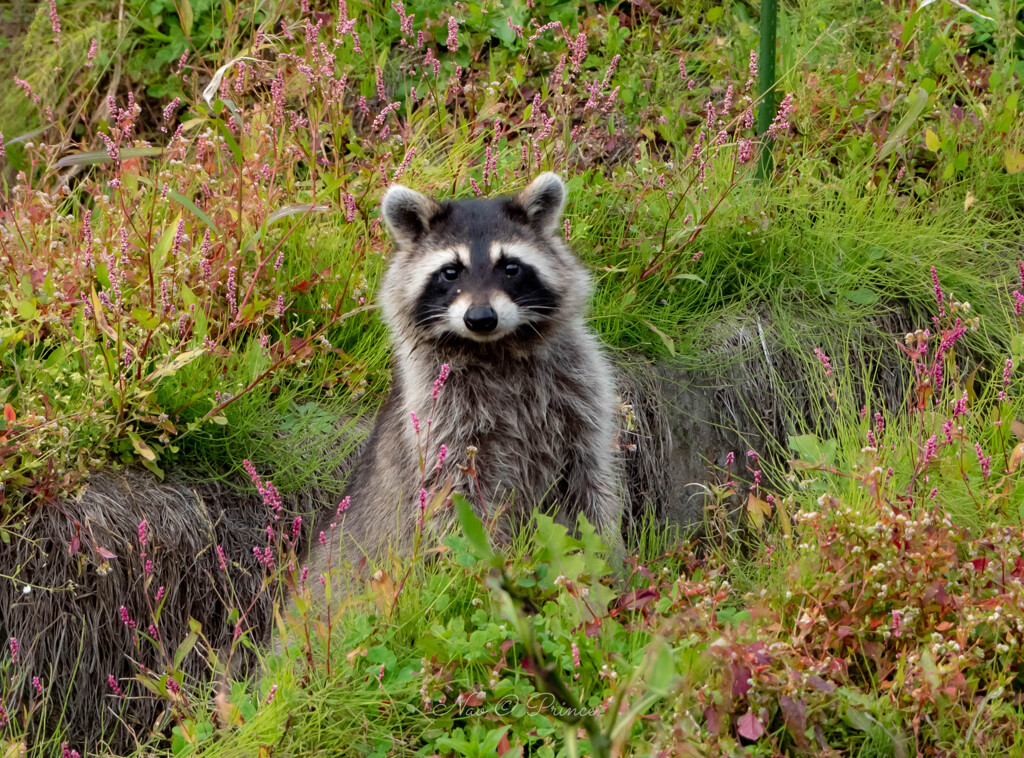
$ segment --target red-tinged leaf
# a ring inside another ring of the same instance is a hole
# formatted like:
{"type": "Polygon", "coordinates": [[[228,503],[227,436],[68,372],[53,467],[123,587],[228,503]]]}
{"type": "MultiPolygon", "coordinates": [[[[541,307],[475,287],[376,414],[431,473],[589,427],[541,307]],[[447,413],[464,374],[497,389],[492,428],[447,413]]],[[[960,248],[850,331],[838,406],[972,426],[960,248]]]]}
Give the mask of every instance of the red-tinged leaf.
{"type": "Polygon", "coordinates": [[[16,420],[16,414],[11,404],[7,402],[4,407],[4,417],[8,423],[14,423],[16,420]]]}
{"type": "Polygon", "coordinates": [[[739,718],[737,726],[737,731],[740,736],[751,741],[758,741],[763,735],[766,729],[758,717],[751,710],[739,718]]]}
{"type": "Polygon", "coordinates": [[[948,630],[953,626],[951,622],[945,621],[936,625],[936,631],[942,632],[948,630]]]}
{"type": "Polygon", "coordinates": [[[731,663],[733,681],[732,686],[732,692],[733,696],[741,697],[745,696],[751,687],[750,681],[752,677],[750,669],[737,663],[731,663]]]}
{"type": "Polygon", "coordinates": [[[77,530],[71,539],[69,546],[69,555],[76,555],[79,551],[81,547],[81,540],[79,532],[77,530]]]}
{"type": "Polygon", "coordinates": [[[721,724],[720,714],[718,712],[713,706],[708,706],[703,711],[708,731],[716,736],[720,734],[721,724]]]}
{"type": "Polygon", "coordinates": [[[992,561],[988,558],[983,557],[970,560],[976,572],[982,572],[988,565],[992,561]]]}
{"type": "Polygon", "coordinates": [[[783,693],[779,700],[784,722],[799,747],[807,748],[807,740],[805,734],[807,728],[806,715],[806,706],[802,701],[793,699],[783,693]]]}
{"type": "Polygon", "coordinates": [[[839,626],[837,632],[840,639],[844,638],[854,635],[854,630],[849,626],[839,626]]]}
{"type": "Polygon", "coordinates": [[[613,607],[617,610],[638,610],[642,609],[649,604],[656,601],[661,597],[659,592],[652,588],[646,588],[633,591],[620,596],[615,602],[613,607]]]}
{"type": "Polygon", "coordinates": [[[831,694],[836,691],[837,687],[833,682],[823,679],[815,675],[809,675],[806,679],[807,683],[819,691],[831,694]]]}
{"type": "Polygon", "coordinates": [[[290,288],[294,292],[298,292],[304,294],[308,293],[311,287],[309,280],[304,279],[290,288]]]}
{"type": "Polygon", "coordinates": [[[109,560],[116,559],[118,556],[111,551],[101,546],[96,546],[94,549],[96,553],[100,555],[103,559],[109,560]]]}
{"type": "Polygon", "coordinates": [[[500,739],[496,748],[496,752],[498,756],[502,756],[509,752],[513,749],[509,740],[508,739],[507,734],[502,734],[500,739]]]}

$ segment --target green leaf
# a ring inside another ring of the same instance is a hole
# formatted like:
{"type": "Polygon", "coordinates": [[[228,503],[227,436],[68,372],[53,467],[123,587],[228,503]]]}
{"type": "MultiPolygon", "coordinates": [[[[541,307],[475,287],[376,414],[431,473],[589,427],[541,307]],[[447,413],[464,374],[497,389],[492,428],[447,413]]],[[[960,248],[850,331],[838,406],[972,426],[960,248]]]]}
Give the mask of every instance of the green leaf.
{"type": "Polygon", "coordinates": [[[1024,170],[1024,153],[1011,149],[1006,149],[1004,155],[1004,163],[1007,173],[1012,174],[1016,174],[1024,170]]]}
{"type": "Polygon", "coordinates": [[[175,652],[173,658],[173,667],[178,668],[187,654],[194,648],[199,639],[199,635],[193,631],[182,640],[175,652]]]}
{"type": "Polygon", "coordinates": [[[657,328],[649,321],[645,320],[644,324],[648,326],[662,341],[670,355],[674,357],[676,353],[674,345],[674,341],[663,332],[657,328]]]}
{"type": "Polygon", "coordinates": [[[843,292],[843,295],[852,302],[862,305],[871,305],[875,303],[879,300],[879,294],[870,288],[862,287],[852,291],[848,290],[843,292]]]}
{"type": "Polygon", "coordinates": [[[789,447],[793,450],[806,462],[816,464],[831,465],[834,461],[837,445],[836,440],[821,441],[813,434],[790,436],[788,441],[789,447]]]}
{"type": "Polygon", "coordinates": [[[176,0],[178,14],[182,29],[186,36],[190,36],[192,31],[194,16],[192,7],[189,0],[176,0]]]}
{"type": "Polygon", "coordinates": [[[910,100],[907,112],[897,125],[889,137],[880,149],[876,159],[880,161],[890,154],[904,138],[912,126],[923,112],[929,101],[929,94],[924,88],[918,88],[910,100]]]}
{"type": "Polygon", "coordinates": [[[722,6],[715,6],[708,10],[706,14],[706,21],[712,24],[717,22],[723,17],[724,9],[722,6]]]}
{"type": "MultiPolygon", "coordinates": [[[[97,150],[65,156],[56,162],[55,168],[62,168],[74,165],[83,165],[106,164],[113,163],[112,159],[106,150],[97,150]]],[[[125,148],[118,151],[119,160],[124,160],[133,158],[159,156],[164,152],[162,147],[140,147],[138,148],[125,148]]]]}
{"type": "Polygon", "coordinates": [[[479,559],[493,562],[497,560],[480,520],[477,516],[468,500],[460,494],[454,494],[453,499],[457,517],[470,548],[479,559]]]}
{"type": "Polygon", "coordinates": [[[938,152],[941,146],[941,141],[936,133],[931,129],[925,129],[925,142],[927,149],[933,152],[938,152]]]}
{"type": "Polygon", "coordinates": [[[138,434],[132,431],[128,431],[127,433],[136,452],[145,460],[152,461],[156,461],[156,454],[141,438],[138,434]]]}
{"type": "Polygon", "coordinates": [[[170,250],[177,231],[177,227],[181,217],[180,213],[167,227],[151,253],[150,260],[153,271],[157,271],[163,268],[165,258],[170,250]]]}
{"type": "Polygon", "coordinates": [[[168,196],[175,201],[194,214],[217,235],[221,234],[220,230],[209,216],[203,211],[191,200],[175,190],[172,189],[168,191],[168,196]]]}
{"type": "Polygon", "coordinates": [[[159,317],[147,310],[140,308],[133,308],[131,314],[141,325],[150,330],[154,329],[159,325],[160,321],[159,317]]]}

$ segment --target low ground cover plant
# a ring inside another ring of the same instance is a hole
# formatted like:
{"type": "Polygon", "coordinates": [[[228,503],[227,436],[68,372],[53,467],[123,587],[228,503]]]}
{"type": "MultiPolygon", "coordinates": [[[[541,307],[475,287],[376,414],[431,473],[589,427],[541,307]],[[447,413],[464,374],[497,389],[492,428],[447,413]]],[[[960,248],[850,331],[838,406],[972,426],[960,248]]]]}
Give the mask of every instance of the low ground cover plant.
{"type": "MultiPolygon", "coordinates": [[[[80,0],[2,12],[12,29],[0,120],[0,270],[5,282],[0,321],[0,541],[9,545],[35,509],[59,507],[104,466],[143,466],[158,478],[187,467],[264,498],[272,534],[259,546],[267,593],[304,592],[317,582],[297,565],[295,515],[274,512],[275,495],[329,482],[339,450],[274,447],[282,432],[327,439],[340,419],[374,408],[387,387],[387,342],[372,300],[389,244],[376,212],[382,190],[398,180],[430,193],[469,196],[508,191],[543,169],[561,172],[570,188],[564,235],[598,276],[592,323],[610,347],[689,369],[715,364],[744,317],[756,318],[764,350],[797,355],[808,381],[807,397],[784,396],[789,430],[741,460],[711,461],[703,483],[709,517],[699,540],[653,524],[638,525],[626,580],[616,577],[588,526],[575,538],[544,517],[509,557],[491,553],[484,526],[462,513],[460,534],[366,572],[365,585],[338,569],[323,582],[350,595],[332,621],[279,617],[280,657],[256,648],[242,628],[231,650],[216,650],[198,624],[183,640],[160,638],[161,587],[148,587],[149,607],[122,610],[138,645],[158,647],[164,669],[92,684],[116,714],[135,697],[166,703],[161,722],[132,730],[138,754],[586,755],[591,754],[1004,754],[1019,747],[1022,538],[1018,477],[1024,442],[1018,371],[1021,353],[1022,142],[1019,109],[1021,11],[1016,4],[786,4],[780,11],[778,85],[768,100],[758,90],[758,6],[745,3],[303,4],[122,3],[117,12],[80,0]],[[245,648],[266,659],[259,679],[232,677],[229,664],[245,648]],[[195,654],[209,660],[209,677],[183,676],[181,660],[195,654]],[[758,155],[770,138],[775,171],[758,182],[758,155]],[[891,373],[902,391],[887,404],[874,389],[891,373]],[[756,134],[755,111],[765,102],[773,112],[768,134],[756,134]],[[740,520],[723,514],[739,499],[740,520]]],[[[86,752],[63,738],[60,694],[46,674],[20,665],[18,638],[0,656],[0,747],[12,755],[86,752]]],[[[62,547],[95,567],[130,559],[78,536],[62,547]]]]}

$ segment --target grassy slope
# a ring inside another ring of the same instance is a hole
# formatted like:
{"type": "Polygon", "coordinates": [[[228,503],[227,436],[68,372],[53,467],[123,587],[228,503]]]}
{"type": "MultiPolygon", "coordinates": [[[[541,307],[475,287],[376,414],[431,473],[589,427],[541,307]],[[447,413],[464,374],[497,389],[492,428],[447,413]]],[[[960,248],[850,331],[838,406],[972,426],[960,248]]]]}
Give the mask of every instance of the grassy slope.
{"type": "MultiPolygon", "coordinates": [[[[888,4],[787,6],[780,24],[780,90],[795,94],[794,130],[779,146],[779,174],[772,186],[756,185],[744,168],[694,244],[684,245],[683,216],[701,217],[732,184],[728,159],[709,168],[706,191],[688,188],[696,168],[687,160],[709,96],[719,104],[729,83],[742,93],[749,50],[756,46],[756,15],[738,3],[712,24],[692,2],[652,16],[633,9],[629,35],[607,5],[588,9],[581,28],[590,35],[584,75],[598,83],[615,52],[623,55],[611,85],[622,87],[614,118],[600,119],[581,151],[566,151],[571,123],[544,144],[545,163],[570,177],[569,219],[574,246],[599,274],[592,324],[617,348],[635,348],[691,366],[706,365],[729,315],[764,308],[783,343],[812,362],[811,349],[822,345],[841,365],[857,334],[888,308],[925,315],[935,310],[929,267],[935,265],[943,285],[982,316],[981,329],[967,336],[973,354],[998,368],[1017,328],[1008,295],[1024,227],[1020,176],[1004,170],[1004,146],[1021,143],[1015,116],[1015,67],[1005,29],[938,6],[912,16],[888,4]],[[891,28],[907,21],[906,52],[897,74],[886,68],[891,28]],[[639,276],[665,252],[677,277],[639,276]],[[906,115],[920,85],[932,94],[918,115],[906,115]],[[692,91],[678,76],[681,55],[696,83],[692,91]],[[979,69],[1003,76],[975,84],[979,69]],[[961,70],[956,55],[976,55],[961,70]],[[932,150],[926,129],[941,142],[932,150]]],[[[661,655],[649,640],[668,639],[679,678],[656,707],[665,723],[638,721],[627,729],[637,753],[678,740],[696,751],[734,751],[743,714],[758,713],[772,734],[758,748],[802,746],[818,725],[821,740],[853,754],[885,754],[918,743],[981,753],[1006,749],[1019,718],[1011,699],[992,694],[1016,682],[968,672],[976,707],[940,692],[952,668],[914,680],[916,647],[896,693],[879,678],[895,649],[874,660],[868,647],[823,646],[801,659],[802,614],[820,600],[836,569],[825,539],[816,532],[810,551],[778,531],[727,536],[700,565],[685,551],[666,559],[672,581],[637,579],[660,594],[655,615],[643,623],[607,618],[594,639],[574,631],[582,601],[570,588],[552,586],[542,561],[510,568],[546,612],[534,622],[546,654],[573,673],[572,642],[584,653],[578,688],[597,705],[610,693],[628,691],[600,669],[606,663],[625,681],[661,655]],[[765,695],[739,694],[719,663],[716,638],[743,656],[757,640],[785,645],[761,683],[765,695]],[[717,699],[723,734],[714,737],[697,692],[717,699]],[[778,692],[805,704],[807,737],[799,733],[778,692]],[[840,684],[815,700],[807,672],[840,684]],[[932,708],[923,736],[914,730],[914,703],[932,708]],[[964,738],[970,724],[988,724],[989,744],[964,738]],[[835,658],[849,659],[845,674],[828,667],[835,658]],[[714,602],[683,602],[688,591],[714,602]],[[797,671],[804,686],[782,686],[797,671]]],[[[177,464],[200,461],[220,472],[251,456],[285,488],[301,486],[326,468],[321,461],[269,452],[265,440],[284,423],[318,423],[309,401],[325,399],[342,411],[385,392],[387,351],[379,322],[356,299],[374,290],[387,242],[372,218],[381,183],[376,166],[393,175],[408,145],[418,147],[403,182],[470,196],[498,112],[518,119],[566,46],[555,42],[527,56],[523,72],[506,79],[523,44],[504,35],[501,9],[484,18],[475,6],[466,14],[461,58],[439,50],[445,76],[488,43],[491,51],[471,66],[478,76],[472,115],[402,108],[404,141],[383,144],[343,117],[327,115],[332,128],[367,153],[349,165],[332,156],[318,179],[335,209],[304,221],[282,246],[289,315],[281,328],[272,323],[228,336],[229,356],[204,356],[158,385],[156,410],[177,411],[179,427],[206,415],[220,392],[238,392],[270,364],[254,337],[264,328],[274,342],[314,334],[335,304],[352,313],[323,332],[331,346],[293,364],[225,409],[226,425],[202,423],[177,440],[177,464]],[[360,201],[356,222],[344,219],[338,181],[360,201]],[[329,264],[332,271],[304,294],[300,283],[329,264]]],[[[541,713],[521,718],[430,716],[422,711],[421,686],[436,700],[483,686],[492,698],[535,691],[535,681],[518,665],[491,675],[502,641],[521,639],[479,582],[479,570],[444,564],[417,565],[395,614],[349,611],[333,643],[330,667],[320,639],[311,668],[275,660],[259,688],[234,690],[245,724],[215,734],[205,713],[179,724],[178,751],[188,753],[186,734],[204,754],[247,755],[273,743],[282,755],[353,750],[384,755],[453,749],[452,730],[461,729],[468,743],[500,733],[540,755],[573,748],[561,725],[541,713]]],[[[831,464],[858,477],[865,431],[849,373],[839,372],[814,400],[839,418],[831,464]]],[[[1006,507],[981,500],[960,481],[957,461],[973,460],[973,442],[932,474],[942,487],[941,503],[963,527],[1019,519],[1012,488],[1006,507]]],[[[816,510],[824,487],[855,515],[837,521],[853,531],[881,517],[864,481],[827,476],[792,494],[790,509],[816,510]]],[[[45,413],[36,396],[75,381],[45,372],[47,355],[22,346],[16,356],[26,384],[9,391],[15,347],[5,357],[3,390],[18,414],[45,413]]],[[[281,160],[272,186],[257,183],[252,220],[237,231],[239,239],[256,231],[270,209],[311,199],[308,165],[281,160]]],[[[387,53],[399,35],[395,11],[352,5],[360,15],[363,47],[383,66],[389,90],[404,96],[409,85],[387,53]]],[[[156,446],[160,429],[118,418],[114,428],[72,428],[73,444],[55,452],[63,468],[75,469],[75,446],[101,441],[104,452],[133,459],[127,429],[156,446]]],[[[909,480],[920,432],[894,417],[887,433],[902,444],[889,458],[901,487],[909,480]]],[[[515,188],[520,139],[531,134],[526,121],[498,143],[502,158],[491,191],[515,188]]],[[[223,50],[213,45],[183,94],[194,118],[204,75],[239,49],[237,28],[223,50]]],[[[372,99],[376,86],[371,64],[346,47],[339,60],[358,91],[372,99]]],[[[110,72],[113,46],[160,48],[165,40],[129,24],[97,60],[110,72]]],[[[845,624],[866,640],[903,597],[887,597],[845,624]]],[[[71,414],[98,394],[94,377],[70,392],[64,411],[71,414]]],[[[68,100],[84,99],[97,82],[91,75],[67,83],[68,100]]],[[[85,24],[64,10],[65,37],[80,47],[85,24]]],[[[29,114],[0,126],[6,138],[32,123],[29,114]]],[[[193,263],[193,267],[203,226],[189,216],[193,263]]],[[[919,638],[925,648],[937,618],[921,617],[919,638]]],[[[180,207],[156,214],[158,228],[170,227],[180,207]]],[[[274,145],[307,142],[281,129],[274,145]]],[[[981,600],[984,591],[964,579],[965,597],[981,600]]],[[[46,38],[48,19],[38,16],[31,34],[46,38]]],[[[125,63],[130,78],[144,80],[142,64],[125,63]]],[[[288,219],[264,236],[278,241],[291,223],[288,219]]],[[[542,6],[537,17],[564,15],[565,8],[542,6]]],[[[169,355],[185,349],[169,337],[160,343],[169,355]]],[[[93,223],[119,228],[113,210],[93,223]]],[[[11,298],[5,327],[22,315],[11,298]]],[[[236,719],[230,706],[221,704],[220,723],[236,719]]],[[[995,448],[992,432],[979,423],[977,433],[995,448]]],[[[446,37],[443,21],[431,28],[438,44],[446,37]]],[[[441,8],[425,7],[416,11],[438,20],[441,8]]],[[[281,284],[265,283],[268,299],[282,290],[281,284]]],[[[297,74],[292,99],[305,102],[297,74]]],[[[161,462],[176,465],[168,447],[161,462]]],[[[27,160],[15,147],[11,162],[27,160]]],[[[77,204],[63,206],[81,220],[77,204]]]]}

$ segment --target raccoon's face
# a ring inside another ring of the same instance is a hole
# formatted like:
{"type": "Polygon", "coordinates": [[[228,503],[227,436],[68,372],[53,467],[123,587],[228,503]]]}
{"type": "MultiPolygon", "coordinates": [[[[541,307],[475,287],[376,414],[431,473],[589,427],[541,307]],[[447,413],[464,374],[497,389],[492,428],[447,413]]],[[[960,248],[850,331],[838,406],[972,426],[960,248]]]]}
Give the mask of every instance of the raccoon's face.
{"type": "Polygon", "coordinates": [[[382,202],[382,216],[397,245],[380,293],[386,321],[402,335],[465,344],[497,342],[508,339],[534,339],[564,320],[580,316],[589,290],[589,277],[577,259],[562,245],[558,226],[566,191],[561,179],[549,172],[538,177],[518,195],[491,199],[437,202],[400,185],[390,187],[382,202]]]}

